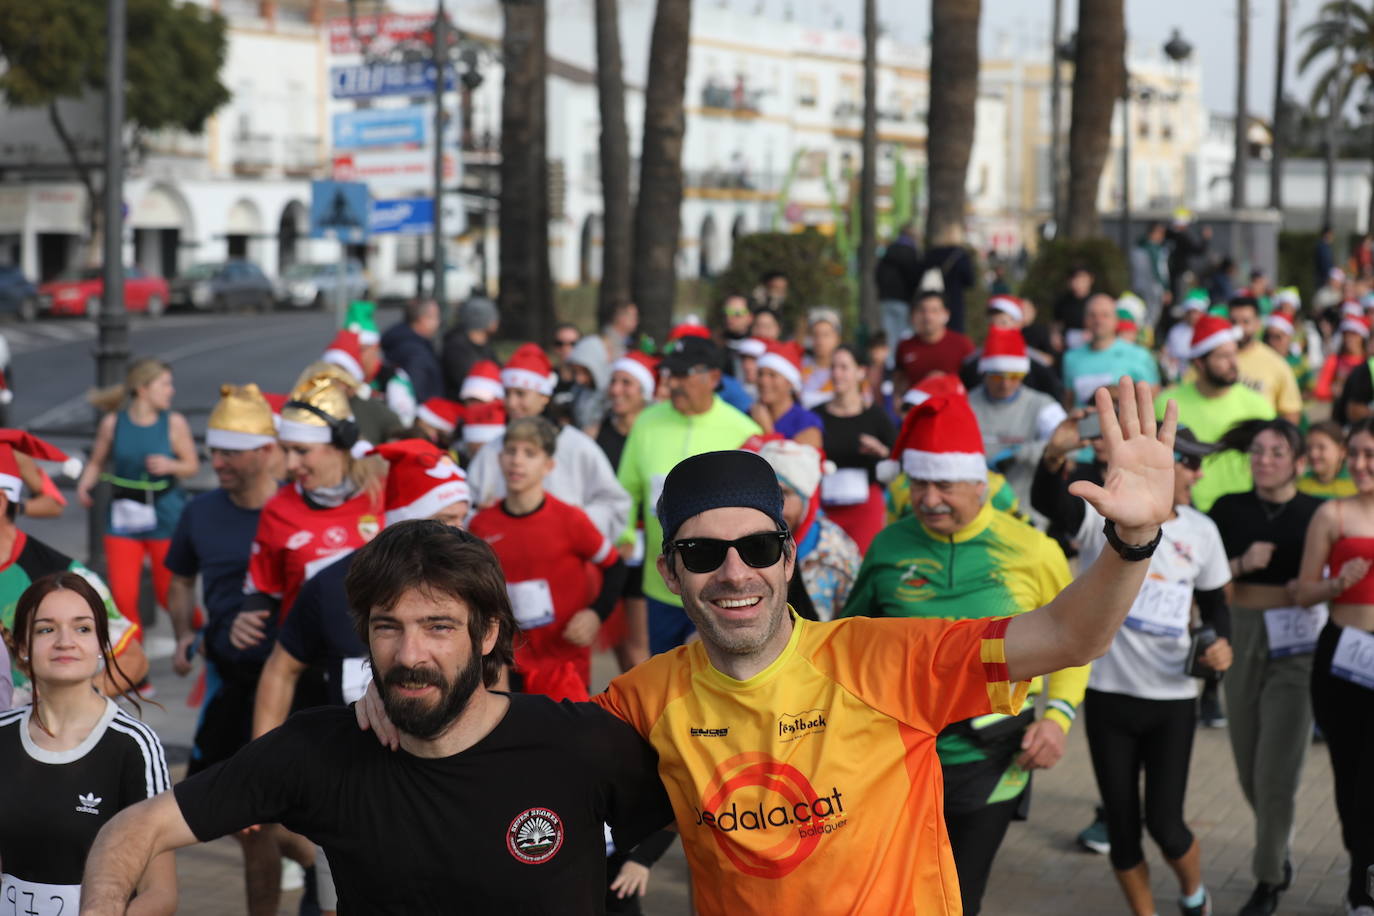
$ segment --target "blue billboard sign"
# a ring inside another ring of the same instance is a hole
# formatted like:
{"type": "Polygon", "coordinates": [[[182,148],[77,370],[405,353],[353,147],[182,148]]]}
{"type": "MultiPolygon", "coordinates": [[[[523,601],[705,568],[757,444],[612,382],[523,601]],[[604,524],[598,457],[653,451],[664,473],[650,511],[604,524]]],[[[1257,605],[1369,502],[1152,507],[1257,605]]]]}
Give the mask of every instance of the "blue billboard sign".
{"type": "Polygon", "coordinates": [[[324,180],[312,181],[312,195],[310,213],[310,235],[314,238],[334,238],[355,243],[363,241],[369,232],[370,213],[368,185],[360,182],[343,182],[324,180]]]}
{"type": "Polygon", "coordinates": [[[357,149],[409,145],[423,145],[427,142],[426,113],[423,109],[413,107],[397,109],[368,109],[334,114],[332,118],[333,136],[333,149],[357,149]]]}
{"type": "MultiPolygon", "coordinates": [[[[433,92],[435,87],[435,69],[432,64],[423,62],[396,63],[385,62],[370,64],[332,67],[330,71],[331,97],[338,99],[352,99],[391,95],[424,95],[433,92]]],[[[456,84],[454,69],[448,66],[445,76],[445,89],[452,89],[456,84]]]]}
{"type": "Polygon", "coordinates": [[[433,231],[434,208],[432,198],[425,197],[372,201],[371,210],[370,231],[375,234],[403,234],[414,235],[427,234],[433,231]]]}

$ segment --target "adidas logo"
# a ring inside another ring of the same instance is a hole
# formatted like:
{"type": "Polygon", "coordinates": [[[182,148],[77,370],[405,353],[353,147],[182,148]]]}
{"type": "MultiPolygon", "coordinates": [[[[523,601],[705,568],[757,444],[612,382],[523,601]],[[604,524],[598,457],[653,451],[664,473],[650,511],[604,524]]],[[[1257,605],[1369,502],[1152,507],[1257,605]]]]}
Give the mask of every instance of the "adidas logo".
{"type": "Polygon", "coordinates": [[[98,808],[103,799],[94,795],[94,793],[88,794],[79,794],[78,799],[79,803],[75,810],[79,812],[95,815],[100,815],[98,808]]]}

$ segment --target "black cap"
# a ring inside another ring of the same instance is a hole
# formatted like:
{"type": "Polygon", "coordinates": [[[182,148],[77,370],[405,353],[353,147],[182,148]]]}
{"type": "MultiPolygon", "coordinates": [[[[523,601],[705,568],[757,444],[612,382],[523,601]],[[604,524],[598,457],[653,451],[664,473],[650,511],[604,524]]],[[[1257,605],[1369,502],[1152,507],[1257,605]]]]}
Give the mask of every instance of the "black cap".
{"type": "Polygon", "coordinates": [[[670,342],[663,348],[664,356],[662,367],[671,373],[682,373],[696,366],[704,366],[709,369],[717,370],[722,368],[722,354],[720,348],[710,339],[693,336],[687,336],[670,342]]]}
{"type": "Polygon", "coordinates": [[[675,538],[678,530],[688,519],[712,509],[730,507],[754,508],[768,516],[783,531],[787,527],[783,517],[783,499],[777,477],[771,465],[757,453],[735,450],[710,452],[690,457],[678,463],[666,477],[656,510],[663,532],[664,547],[675,538]]]}
{"type": "Polygon", "coordinates": [[[1217,445],[1199,441],[1194,433],[1187,427],[1181,425],[1177,427],[1174,449],[1177,454],[1200,458],[1205,457],[1217,451],[1217,445]]]}

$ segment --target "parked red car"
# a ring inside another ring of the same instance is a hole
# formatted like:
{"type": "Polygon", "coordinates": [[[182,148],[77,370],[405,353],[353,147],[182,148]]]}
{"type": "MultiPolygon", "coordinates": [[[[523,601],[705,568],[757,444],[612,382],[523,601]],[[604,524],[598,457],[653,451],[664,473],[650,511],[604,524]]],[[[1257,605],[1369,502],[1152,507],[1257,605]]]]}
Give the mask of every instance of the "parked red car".
{"type": "MultiPolygon", "coordinates": [[[[98,316],[103,292],[102,268],[83,268],[39,287],[39,310],[52,315],[83,315],[94,318],[98,316]]],[[[164,311],[169,300],[169,286],[164,278],[151,275],[135,266],[125,268],[124,296],[126,309],[131,312],[143,312],[155,318],[164,311]]]]}

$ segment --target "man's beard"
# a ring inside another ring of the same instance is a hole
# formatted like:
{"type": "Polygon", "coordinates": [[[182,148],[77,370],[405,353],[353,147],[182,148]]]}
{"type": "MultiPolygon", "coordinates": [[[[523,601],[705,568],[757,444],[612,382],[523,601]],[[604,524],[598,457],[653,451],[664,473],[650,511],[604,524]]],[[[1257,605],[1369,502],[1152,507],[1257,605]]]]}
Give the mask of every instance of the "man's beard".
{"type": "MultiPolygon", "coordinates": [[[[727,626],[720,622],[705,606],[708,601],[745,596],[727,587],[712,590],[699,596],[694,608],[691,602],[684,601],[684,610],[701,635],[704,641],[729,655],[746,656],[757,653],[771,641],[787,616],[785,592],[781,597],[771,589],[761,598],[760,605],[770,608],[762,632],[727,626]]],[[[757,589],[745,589],[748,594],[757,594],[757,589]]]]}
{"type": "Polygon", "coordinates": [[[387,715],[398,730],[422,740],[431,740],[439,736],[459,717],[482,680],[483,657],[479,645],[474,644],[471,660],[451,685],[436,669],[396,666],[378,679],[379,690],[387,715]],[[431,704],[420,698],[404,698],[393,695],[392,688],[403,683],[412,687],[419,685],[435,685],[439,690],[439,699],[431,704]]]}
{"type": "Polygon", "coordinates": [[[1205,378],[1209,384],[1215,387],[1224,388],[1234,385],[1238,379],[1238,371],[1233,371],[1229,375],[1224,377],[1217,374],[1211,369],[1204,365],[1202,372],[1205,378]]]}

